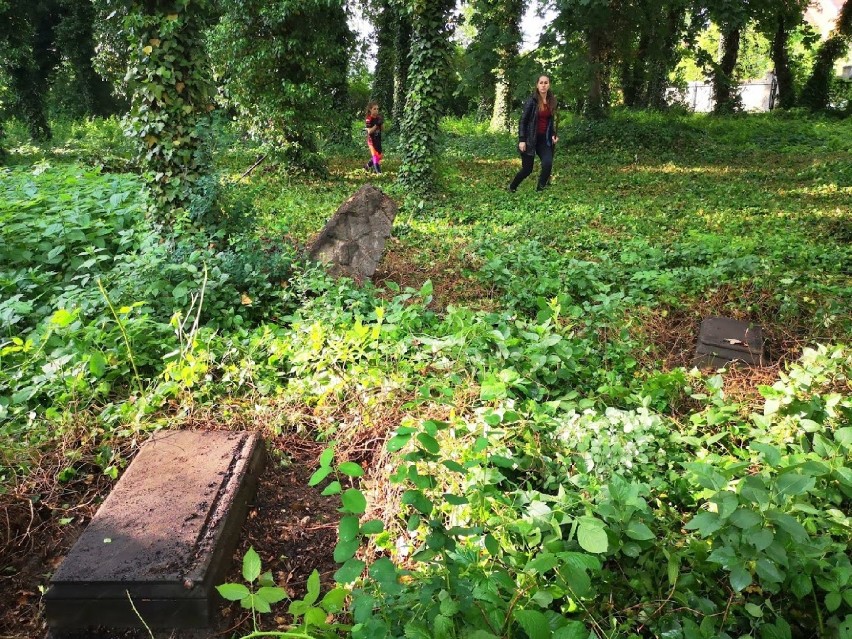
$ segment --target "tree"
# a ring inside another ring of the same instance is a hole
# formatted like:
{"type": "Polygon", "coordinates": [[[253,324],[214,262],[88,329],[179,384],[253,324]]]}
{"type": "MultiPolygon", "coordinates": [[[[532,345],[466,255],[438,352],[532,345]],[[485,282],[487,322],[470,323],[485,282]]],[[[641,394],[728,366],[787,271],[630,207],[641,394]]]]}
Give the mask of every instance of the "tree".
{"type": "Polygon", "coordinates": [[[130,130],[137,143],[138,153],[150,194],[150,212],[153,222],[165,229],[187,222],[188,207],[196,185],[208,169],[203,137],[203,128],[212,107],[210,70],[205,47],[204,33],[211,16],[211,0],[133,0],[128,3],[128,12],[124,25],[124,35],[127,40],[129,53],[127,76],[131,105],[128,121],[130,130]]]}
{"type": "Polygon", "coordinates": [[[476,35],[468,53],[474,60],[479,90],[487,96],[483,102],[491,105],[490,128],[495,131],[506,131],[509,127],[511,85],[513,69],[518,57],[522,38],[520,24],[526,5],[526,0],[474,0],[471,22],[476,29],[476,35]]]}
{"type": "Polygon", "coordinates": [[[706,7],[709,18],[718,25],[720,32],[719,58],[712,66],[713,71],[712,76],[714,107],[714,113],[729,113],[740,109],[739,93],[735,90],[736,82],[735,73],[739,52],[741,33],[751,18],[754,3],[747,0],[708,0],[706,7]]]}
{"type": "Polygon", "coordinates": [[[322,171],[325,165],[317,151],[320,136],[335,128],[340,120],[350,116],[342,106],[345,102],[348,64],[354,44],[354,36],[349,28],[342,0],[283,0],[272,3],[265,0],[220,0],[224,15],[210,36],[210,43],[215,68],[221,80],[225,96],[249,131],[293,166],[322,171]]]}
{"type": "Polygon", "coordinates": [[[605,116],[608,110],[610,89],[609,78],[611,70],[619,61],[619,50],[626,49],[625,43],[630,42],[635,35],[635,31],[632,27],[636,22],[637,3],[628,0],[622,3],[609,0],[555,0],[558,11],[554,26],[565,36],[566,41],[573,41],[574,34],[580,34],[584,45],[584,53],[586,61],[586,93],[583,99],[584,111],[588,116],[596,118],[605,116]]]}
{"type": "Polygon", "coordinates": [[[43,142],[52,136],[46,113],[46,101],[50,75],[60,60],[54,43],[56,27],[60,19],[55,0],[7,0],[0,4],[0,22],[4,44],[3,69],[7,77],[10,96],[10,111],[25,122],[33,139],[43,142]]]}
{"type": "Polygon", "coordinates": [[[399,181],[412,192],[423,193],[431,191],[434,185],[434,167],[442,106],[445,93],[444,71],[447,65],[450,36],[453,28],[449,21],[449,13],[455,6],[455,0],[401,0],[400,9],[411,19],[412,31],[408,85],[402,127],[403,149],[399,181]]]}
{"type": "Polygon", "coordinates": [[[410,62],[412,30],[411,20],[407,12],[402,10],[399,4],[394,4],[397,21],[396,25],[394,43],[394,69],[393,118],[395,122],[401,122],[404,116],[405,102],[408,86],[408,77],[410,62]]]}
{"type": "Polygon", "coordinates": [[[71,80],[64,89],[72,94],[66,97],[67,101],[73,104],[77,113],[105,116],[115,112],[117,106],[111,95],[111,86],[95,70],[93,63],[95,48],[93,28],[96,18],[96,11],[93,3],[76,0],[59,0],[60,19],[56,28],[56,45],[63,59],[67,61],[73,73],[71,80]]]}
{"type": "Polygon", "coordinates": [[[826,41],[821,45],[816,57],[813,69],[803,89],[801,101],[803,105],[813,110],[823,110],[828,107],[831,82],[834,72],[834,64],[848,49],[850,40],[852,40],[852,0],[846,0],[841,8],[833,30],[826,41]]]}
{"type": "Polygon", "coordinates": [[[379,102],[383,111],[390,114],[394,112],[394,73],[396,65],[396,52],[395,47],[398,16],[394,8],[388,0],[381,0],[375,7],[370,9],[370,18],[374,27],[377,46],[376,64],[372,92],[372,97],[379,102]]]}
{"type": "Polygon", "coordinates": [[[631,107],[661,109],[666,106],[666,90],[669,84],[669,74],[676,68],[681,56],[680,41],[685,32],[688,0],[669,0],[663,3],[650,0],[640,0],[632,13],[633,21],[631,28],[635,33],[632,42],[626,38],[628,46],[619,52],[621,67],[621,85],[625,105],[631,107]]]}

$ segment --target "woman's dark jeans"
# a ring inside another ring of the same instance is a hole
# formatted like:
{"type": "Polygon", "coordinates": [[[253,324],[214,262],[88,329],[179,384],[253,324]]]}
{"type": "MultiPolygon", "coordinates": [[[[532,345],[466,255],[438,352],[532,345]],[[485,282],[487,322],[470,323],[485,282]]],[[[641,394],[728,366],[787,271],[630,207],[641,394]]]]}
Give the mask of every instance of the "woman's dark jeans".
{"type": "MultiPolygon", "coordinates": [[[[535,153],[539,156],[541,163],[541,170],[538,180],[538,190],[542,189],[547,186],[551,174],[553,158],[553,147],[547,144],[545,140],[541,140],[536,143],[535,153]]],[[[512,181],[509,188],[514,192],[523,180],[533,172],[534,155],[531,154],[521,153],[522,167],[512,181]]]]}

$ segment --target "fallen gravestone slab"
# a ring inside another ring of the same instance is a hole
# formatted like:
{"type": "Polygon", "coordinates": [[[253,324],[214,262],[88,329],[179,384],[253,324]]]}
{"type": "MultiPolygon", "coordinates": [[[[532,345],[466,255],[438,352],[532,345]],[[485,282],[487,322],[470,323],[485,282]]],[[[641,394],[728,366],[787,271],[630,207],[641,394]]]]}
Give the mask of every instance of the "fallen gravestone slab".
{"type": "Polygon", "coordinates": [[[729,318],[715,317],[707,317],[702,322],[693,362],[694,366],[720,368],[736,363],[753,366],[763,366],[765,357],[764,341],[761,327],[729,318]]]}
{"type": "Polygon", "coordinates": [[[263,442],[257,434],[216,431],[175,431],[158,433],[144,445],[52,578],[45,599],[45,617],[53,631],[101,626],[112,627],[142,627],[140,615],[151,628],[200,628],[212,625],[219,598],[213,588],[224,582],[249,502],[254,496],[263,462],[263,442]],[[131,599],[139,614],[132,610],[131,599]]]}
{"type": "Polygon", "coordinates": [[[397,205],[379,189],[370,185],[365,185],[342,204],[309,249],[309,256],[313,259],[329,264],[333,275],[350,277],[359,282],[372,277],[381,259],[387,238],[391,235],[392,225],[398,210],[397,205]]]}

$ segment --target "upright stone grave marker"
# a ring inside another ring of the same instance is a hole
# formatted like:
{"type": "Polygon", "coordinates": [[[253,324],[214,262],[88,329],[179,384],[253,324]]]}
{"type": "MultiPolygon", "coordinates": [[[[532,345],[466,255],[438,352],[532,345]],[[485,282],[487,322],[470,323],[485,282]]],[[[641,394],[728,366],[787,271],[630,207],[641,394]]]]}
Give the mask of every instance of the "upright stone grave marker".
{"type": "Polygon", "coordinates": [[[392,225],[398,210],[397,205],[379,189],[371,185],[365,185],[342,204],[309,249],[309,256],[313,259],[329,264],[333,275],[350,277],[360,282],[372,277],[382,257],[386,240],[391,235],[392,225]]]}
{"type": "Polygon", "coordinates": [[[263,462],[263,442],[257,434],[222,431],[173,431],[158,433],[144,445],[54,575],[45,597],[45,614],[49,626],[56,631],[99,626],[114,627],[142,627],[140,615],[151,628],[199,628],[212,626],[219,599],[214,587],[224,582],[249,502],[253,497],[263,462]],[[139,614],[132,610],[131,599],[139,614]]]}

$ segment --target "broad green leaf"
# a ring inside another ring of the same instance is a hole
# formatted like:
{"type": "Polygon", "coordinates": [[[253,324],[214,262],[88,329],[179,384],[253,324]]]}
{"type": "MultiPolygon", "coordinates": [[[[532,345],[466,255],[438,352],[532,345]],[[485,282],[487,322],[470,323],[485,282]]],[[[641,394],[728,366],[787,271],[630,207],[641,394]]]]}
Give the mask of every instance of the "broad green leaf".
{"type": "Polygon", "coordinates": [[[729,576],[730,583],[735,592],[740,592],[750,585],[752,581],[752,577],[749,571],[745,567],[737,565],[733,568],[729,576]]]}
{"type": "Polygon", "coordinates": [[[814,477],[807,476],[796,473],[787,473],[779,476],[776,483],[779,497],[800,495],[809,491],[815,486],[816,481],[814,477]]]}
{"type": "Polygon", "coordinates": [[[105,373],[106,367],[106,360],[102,353],[98,351],[96,351],[91,354],[88,366],[90,371],[96,378],[100,378],[105,373]]]}
{"type": "Polygon", "coordinates": [[[777,467],[781,460],[781,451],[776,447],[766,443],[758,442],[752,442],[749,447],[753,450],[763,455],[766,462],[770,467],[777,467]]]}
{"type": "Polygon", "coordinates": [[[574,620],[568,621],[566,625],[554,631],[553,634],[552,639],[588,639],[593,636],[587,627],[581,621],[574,620]]]}
{"type": "Polygon", "coordinates": [[[767,558],[761,558],[756,562],[755,569],[758,576],[763,580],[768,582],[781,583],[785,580],[785,576],[775,564],[774,562],[767,558]]]}
{"type": "Polygon", "coordinates": [[[625,533],[629,538],[639,541],[654,539],[655,537],[654,533],[644,524],[635,520],[631,520],[629,523],[625,533]]]}
{"type": "Polygon", "coordinates": [[[791,589],[794,595],[800,600],[807,596],[811,593],[813,588],[810,576],[805,574],[795,574],[791,580],[791,589]]]}
{"type": "Polygon", "coordinates": [[[427,433],[422,432],[417,435],[417,439],[422,446],[431,454],[438,454],[440,451],[440,446],[436,439],[427,433]]]}
{"type": "Polygon", "coordinates": [[[428,516],[432,511],[434,506],[432,502],[419,490],[406,490],[402,496],[402,503],[407,504],[412,506],[421,513],[428,516]]]}
{"type": "Polygon", "coordinates": [[[321,602],[323,609],[330,613],[334,613],[342,611],[345,605],[346,599],[349,593],[347,589],[341,587],[337,587],[327,592],[321,602]]]}
{"type": "Polygon", "coordinates": [[[320,626],[326,624],[327,613],[323,610],[317,607],[311,607],[304,613],[304,621],[307,626],[320,626]]]}
{"type": "Polygon", "coordinates": [[[842,598],[841,593],[836,591],[832,591],[827,594],[825,598],[825,605],[828,612],[833,612],[837,610],[840,606],[842,602],[842,598]]]}
{"type": "Polygon", "coordinates": [[[320,592],[320,577],[319,572],[315,569],[308,578],[307,583],[307,589],[306,594],[303,600],[308,606],[312,605],[318,599],[320,592]]]}
{"type": "Polygon", "coordinates": [[[358,539],[353,539],[348,541],[340,540],[335,546],[333,553],[334,560],[339,563],[342,563],[354,556],[358,549],[360,544],[358,539]]]}
{"type": "Polygon", "coordinates": [[[321,494],[324,496],[329,496],[333,495],[340,494],[342,490],[342,484],[336,480],[331,482],[322,490],[321,494]]]}
{"type": "Polygon", "coordinates": [[[370,576],[378,582],[397,582],[397,569],[391,560],[385,557],[382,557],[377,560],[370,566],[369,571],[370,576]]]}
{"type": "Polygon", "coordinates": [[[360,576],[365,566],[365,562],[354,558],[347,560],[343,566],[335,572],[334,578],[337,583],[344,584],[350,583],[360,576]]]}
{"type": "Polygon", "coordinates": [[[334,456],[334,448],[335,447],[331,446],[325,449],[324,449],[320,456],[319,461],[321,467],[325,468],[330,466],[333,460],[334,456]]]}
{"type": "Polygon", "coordinates": [[[607,551],[608,547],[608,541],[603,522],[593,517],[586,516],[579,518],[579,526],[577,532],[577,540],[581,547],[588,552],[599,554],[607,551]]]}
{"type": "Polygon", "coordinates": [[[809,538],[808,533],[800,523],[792,516],[773,510],[767,512],[767,518],[777,524],[778,527],[786,532],[797,542],[806,542],[809,538]]]}
{"type": "Polygon", "coordinates": [[[528,562],[524,568],[524,570],[530,572],[543,573],[547,572],[557,566],[560,562],[558,557],[549,553],[540,553],[535,558],[528,562]]]}
{"type": "Polygon", "coordinates": [[[763,612],[761,608],[754,604],[749,602],[744,605],[744,609],[745,609],[747,613],[756,618],[760,618],[763,616],[763,612]]]}
{"type": "Polygon", "coordinates": [[[550,639],[552,636],[552,631],[549,626],[547,618],[542,612],[535,610],[516,610],[513,614],[514,619],[521,627],[530,639],[550,639]]]}
{"type": "Polygon", "coordinates": [[[242,572],[243,578],[250,583],[254,582],[260,574],[261,570],[261,561],[259,556],[251,546],[243,557],[242,572]]]}
{"type": "Polygon", "coordinates": [[[774,540],[774,532],[768,528],[764,528],[755,532],[747,534],[747,542],[754,546],[757,551],[760,551],[764,550],[770,546],[774,540]]]}
{"type": "Polygon", "coordinates": [[[388,451],[395,452],[401,450],[409,442],[411,438],[411,434],[406,434],[404,435],[397,435],[393,437],[388,441],[387,446],[388,451]]]}
{"type": "Polygon", "coordinates": [[[359,517],[352,515],[348,515],[341,519],[338,525],[338,536],[341,541],[350,541],[355,539],[359,532],[359,517]]]}
{"type": "Polygon", "coordinates": [[[487,550],[492,556],[496,556],[499,554],[500,548],[499,542],[491,534],[487,534],[484,539],[484,543],[487,550]]]}
{"type": "Polygon", "coordinates": [[[277,587],[266,587],[266,586],[258,589],[256,596],[271,604],[277,603],[289,597],[283,588],[277,587]]]}
{"type": "Polygon", "coordinates": [[[251,598],[251,604],[257,612],[264,613],[271,613],[271,608],[270,603],[256,595],[252,595],[251,598]]]}
{"type": "Polygon", "coordinates": [[[366,498],[360,490],[353,488],[349,488],[341,495],[341,500],[343,504],[341,511],[358,515],[365,512],[367,504],[366,498]]]}
{"type": "Polygon", "coordinates": [[[240,601],[251,594],[248,588],[242,584],[227,583],[222,585],[216,586],[217,590],[224,599],[231,601],[240,601]]]}
{"type": "Polygon", "coordinates": [[[364,472],[360,465],[356,463],[352,462],[343,462],[337,469],[342,473],[350,477],[359,477],[363,476],[364,472]]]}
{"type": "Polygon", "coordinates": [[[702,536],[706,537],[711,535],[723,526],[723,522],[716,513],[706,512],[706,511],[698,514],[683,527],[687,530],[697,530],[702,536]]]}
{"type": "Polygon", "coordinates": [[[747,508],[738,508],[730,517],[730,522],[741,529],[746,530],[759,525],[762,521],[761,515],[747,508]]]}
{"type": "Polygon", "coordinates": [[[361,534],[366,535],[373,535],[378,534],[384,531],[384,525],[382,521],[374,519],[365,522],[361,525],[360,530],[361,534]]]}
{"type": "Polygon", "coordinates": [[[331,467],[326,466],[322,466],[317,470],[313,473],[308,482],[309,486],[316,486],[326,478],[332,471],[331,467]]]}

